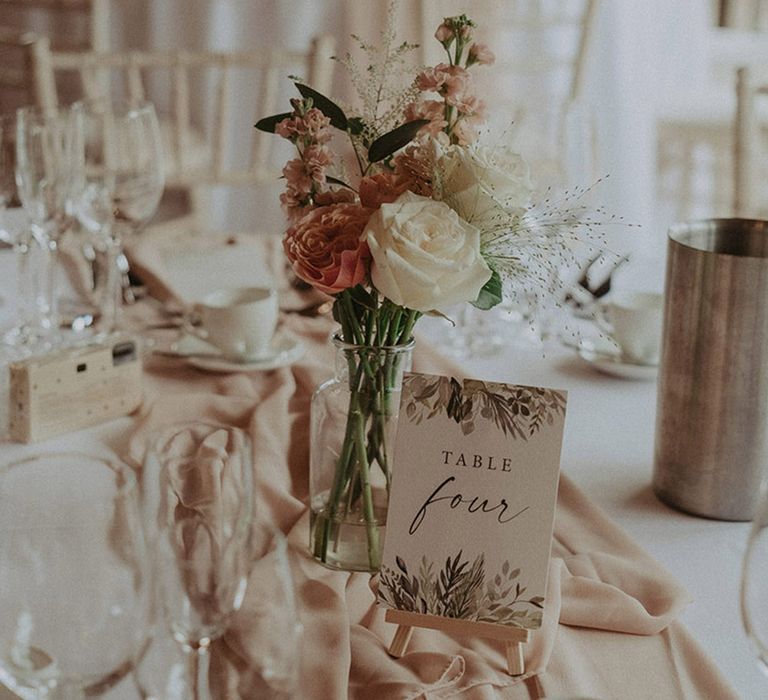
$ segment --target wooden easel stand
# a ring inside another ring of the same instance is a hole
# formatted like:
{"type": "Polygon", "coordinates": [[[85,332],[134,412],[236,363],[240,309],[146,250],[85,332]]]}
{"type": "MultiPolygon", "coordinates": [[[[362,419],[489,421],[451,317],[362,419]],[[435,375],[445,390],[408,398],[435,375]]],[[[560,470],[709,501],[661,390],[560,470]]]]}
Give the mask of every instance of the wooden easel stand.
{"type": "Polygon", "coordinates": [[[522,675],[525,669],[522,645],[529,642],[530,630],[482,622],[477,622],[409,612],[388,608],[385,613],[385,621],[399,625],[387,653],[398,659],[405,654],[414,627],[426,628],[455,634],[488,638],[506,641],[507,670],[510,675],[522,675]]]}

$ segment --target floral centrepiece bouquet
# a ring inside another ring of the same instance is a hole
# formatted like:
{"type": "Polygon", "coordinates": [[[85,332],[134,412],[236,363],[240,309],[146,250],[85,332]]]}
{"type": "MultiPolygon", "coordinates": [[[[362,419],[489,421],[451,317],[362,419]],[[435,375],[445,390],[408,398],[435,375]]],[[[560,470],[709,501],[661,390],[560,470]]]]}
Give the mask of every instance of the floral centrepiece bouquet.
{"type": "Polygon", "coordinates": [[[403,369],[408,369],[414,324],[423,314],[444,314],[461,302],[486,310],[501,302],[505,280],[540,285],[561,262],[580,220],[577,213],[548,209],[538,212],[529,205],[532,189],[526,162],[508,147],[481,145],[478,138],[487,107],[476,94],[473,71],[495,61],[492,51],[474,38],[475,24],[464,15],[444,19],[434,35],[446,52],[446,62],[421,70],[402,87],[391,84],[405,72],[405,57],[414,45],[394,43],[393,21],[387,24],[381,48],[360,45],[375,60],[362,72],[349,56],[342,60],[363,103],[354,116],[306,84],[295,82],[301,97],[291,101],[292,111],[259,120],[256,128],[277,134],[294,144],[298,154],[282,169],[286,185],[280,201],[290,220],[283,247],[296,276],[335,298],[332,314],[341,327],[336,336],[342,378],[320,387],[313,401],[311,444],[311,549],[316,559],[331,567],[375,571],[379,568],[388,499],[393,438],[403,369]],[[357,174],[349,176],[343,154],[330,145],[344,139],[345,154],[357,174]]]}

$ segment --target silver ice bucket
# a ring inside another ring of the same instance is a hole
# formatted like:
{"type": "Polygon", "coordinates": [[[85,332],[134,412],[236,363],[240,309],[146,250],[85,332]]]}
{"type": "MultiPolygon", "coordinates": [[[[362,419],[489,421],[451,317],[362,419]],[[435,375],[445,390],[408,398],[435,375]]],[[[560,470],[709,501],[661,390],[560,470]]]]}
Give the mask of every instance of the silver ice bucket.
{"type": "Polygon", "coordinates": [[[761,480],[768,463],[768,221],[740,219],[713,219],[675,225],[669,230],[663,338],[658,390],[653,488],[658,497],[668,505],[693,514],[725,520],[751,520],[757,504],[761,480]]]}

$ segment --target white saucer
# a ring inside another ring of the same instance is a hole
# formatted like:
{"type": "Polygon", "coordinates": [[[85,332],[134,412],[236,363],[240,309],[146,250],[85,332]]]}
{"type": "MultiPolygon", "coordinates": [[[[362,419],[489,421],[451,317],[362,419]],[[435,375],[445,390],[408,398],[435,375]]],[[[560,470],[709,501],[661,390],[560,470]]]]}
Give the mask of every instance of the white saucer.
{"type": "Polygon", "coordinates": [[[216,347],[193,335],[186,334],[173,344],[171,351],[191,366],[208,371],[226,373],[265,371],[291,365],[303,357],[306,351],[304,343],[293,336],[278,330],[271,344],[269,354],[262,357],[235,362],[225,357],[216,357],[220,352],[216,347]],[[205,354],[211,353],[212,357],[203,357],[197,354],[205,354]]]}
{"type": "Polygon", "coordinates": [[[658,373],[658,365],[632,362],[623,357],[618,347],[612,339],[605,337],[594,337],[589,339],[584,338],[575,342],[564,342],[568,346],[575,350],[581,359],[602,373],[626,379],[647,381],[655,379],[658,373]]]}

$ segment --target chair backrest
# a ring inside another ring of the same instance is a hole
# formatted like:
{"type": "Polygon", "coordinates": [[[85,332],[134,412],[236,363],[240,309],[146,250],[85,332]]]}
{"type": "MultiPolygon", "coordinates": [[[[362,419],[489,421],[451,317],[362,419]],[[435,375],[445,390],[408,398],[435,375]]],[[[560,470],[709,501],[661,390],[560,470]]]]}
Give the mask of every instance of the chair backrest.
{"type": "Polygon", "coordinates": [[[110,0],[0,0],[0,26],[25,31],[34,31],[39,34],[46,34],[53,36],[53,46],[57,49],[107,51],[110,45],[110,0]]]}
{"type": "Polygon", "coordinates": [[[169,185],[198,185],[203,184],[244,185],[275,180],[276,169],[269,164],[273,138],[252,128],[258,117],[286,110],[281,89],[287,75],[299,73],[320,92],[328,92],[332,78],[334,40],[329,36],[314,38],[309,51],[301,52],[279,49],[233,52],[171,51],[93,52],[52,52],[45,37],[38,38],[31,48],[36,101],[43,109],[55,109],[58,104],[57,85],[62,76],[74,74],[80,82],[83,98],[90,99],[116,93],[135,100],[150,99],[156,103],[165,129],[167,177],[169,185]],[[245,122],[235,128],[236,111],[245,111],[245,122]],[[244,155],[242,145],[251,138],[250,155],[244,155]],[[247,107],[244,102],[248,91],[252,92],[247,107]],[[199,157],[201,144],[206,152],[204,158],[199,157]]]}
{"type": "MultiPolygon", "coordinates": [[[[481,22],[479,33],[495,52],[497,62],[474,72],[484,95],[493,96],[493,117],[504,121],[494,127],[509,128],[509,136],[533,167],[541,184],[566,183],[569,178],[569,151],[589,149],[579,154],[581,161],[591,161],[588,171],[572,175],[581,183],[596,175],[596,148],[590,111],[583,101],[587,58],[594,38],[599,0],[571,0],[560,2],[548,2],[524,0],[475,0],[468,14],[481,22]]],[[[420,0],[420,13],[422,60],[428,64],[446,58],[432,35],[444,15],[461,10],[460,3],[443,0],[420,0]]]]}
{"type": "Polygon", "coordinates": [[[768,156],[768,72],[748,67],[739,67],[736,73],[736,110],[734,124],[734,191],[733,208],[736,215],[742,217],[763,217],[768,215],[768,172],[764,164],[768,156]]]}
{"type": "Polygon", "coordinates": [[[0,28],[0,114],[12,113],[16,108],[29,104],[33,101],[33,97],[31,87],[33,82],[31,56],[37,37],[30,32],[21,32],[12,29],[0,28]]]}
{"type": "MultiPolygon", "coordinates": [[[[30,51],[35,36],[46,35],[51,37],[52,45],[56,50],[87,50],[108,51],[110,44],[110,20],[111,0],[0,0],[0,113],[9,113],[18,108],[35,102],[31,57],[30,51]]],[[[66,94],[72,87],[65,81],[60,87],[61,94],[66,94]]]]}

